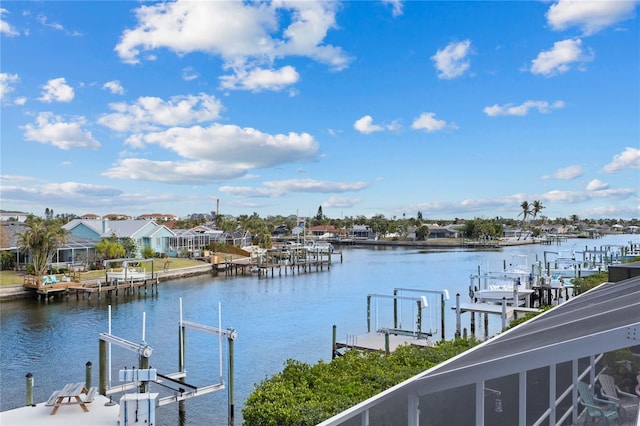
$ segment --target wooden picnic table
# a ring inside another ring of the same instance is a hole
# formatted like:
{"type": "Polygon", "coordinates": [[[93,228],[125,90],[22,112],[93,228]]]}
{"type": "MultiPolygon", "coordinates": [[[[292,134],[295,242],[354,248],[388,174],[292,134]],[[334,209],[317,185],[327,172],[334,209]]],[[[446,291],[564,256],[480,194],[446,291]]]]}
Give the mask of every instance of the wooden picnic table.
{"type": "Polygon", "coordinates": [[[62,390],[54,391],[45,405],[54,407],[50,415],[55,415],[60,406],[65,405],[79,405],[82,410],[86,412],[89,411],[86,405],[92,402],[98,387],[91,387],[89,390],[82,381],[78,383],[74,383],[66,384],[62,390]]]}

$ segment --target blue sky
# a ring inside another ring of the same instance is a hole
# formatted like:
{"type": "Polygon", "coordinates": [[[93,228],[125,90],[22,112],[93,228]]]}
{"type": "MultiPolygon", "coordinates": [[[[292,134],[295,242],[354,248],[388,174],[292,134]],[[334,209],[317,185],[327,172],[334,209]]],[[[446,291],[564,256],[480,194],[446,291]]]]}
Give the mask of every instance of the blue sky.
{"type": "Polygon", "coordinates": [[[541,200],[546,217],[615,218],[630,219],[640,217],[640,85],[638,1],[444,2],[420,1],[376,1],[326,2],[281,0],[269,2],[194,1],[184,2],[3,1],[0,6],[1,68],[1,208],[43,214],[46,207],[58,213],[130,214],[165,213],[180,215],[215,210],[218,199],[221,214],[315,215],[320,205],[328,217],[360,216],[415,217],[419,210],[425,218],[519,217],[521,201],[541,200]]]}

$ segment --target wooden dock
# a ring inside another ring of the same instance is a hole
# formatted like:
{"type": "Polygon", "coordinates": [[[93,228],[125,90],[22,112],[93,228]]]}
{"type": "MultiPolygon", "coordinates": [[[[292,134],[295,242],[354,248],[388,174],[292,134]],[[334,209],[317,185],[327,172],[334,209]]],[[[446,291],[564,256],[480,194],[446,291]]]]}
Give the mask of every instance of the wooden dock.
{"type": "MultiPolygon", "coordinates": [[[[503,329],[507,326],[509,320],[517,318],[519,314],[524,314],[532,312],[540,312],[540,309],[534,308],[502,304],[484,303],[462,303],[458,302],[450,308],[456,312],[456,329],[455,336],[459,337],[463,335],[461,323],[461,315],[467,313],[471,313],[470,324],[471,335],[475,335],[476,322],[475,315],[479,314],[481,317],[484,313],[484,323],[485,337],[488,337],[488,323],[489,315],[496,315],[501,317],[503,329]]],[[[466,335],[466,328],[463,333],[466,335]]]]}
{"type": "Polygon", "coordinates": [[[214,271],[224,271],[225,275],[251,275],[255,274],[260,278],[265,277],[265,278],[298,273],[304,273],[316,271],[329,270],[332,264],[332,256],[340,255],[340,262],[343,262],[342,252],[330,252],[318,250],[311,250],[303,248],[295,249],[277,249],[269,250],[265,253],[261,255],[238,259],[226,258],[221,262],[214,265],[214,271]]]}
{"type": "Polygon", "coordinates": [[[87,297],[91,299],[92,294],[96,293],[99,300],[103,294],[107,297],[118,296],[119,294],[128,295],[133,295],[137,289],[139,295],[143,290],[145,294],[150,290],[152,295],[155,291],[157,295],[158,278],[148,278],[123,282],[116,280],[110,283],[105,283],[99,280],[83,283],[76,281],[61,281],[50,284],[43,284],[39,277],[31,276],[25,276],[24,285],[25,289],[33,289],[39,300],[42,299],[46,301],[56,296],[64,296],[68,298],[74,293],[77,299],[87,297]]]}
{"type": "Polygon", "coordinates": [[[413,336],[398,334],[394,334],[387,332],[379,331],[366,334],[349,336],[343,341],[337,341],[334,343],[333,356],[338,356],[342,354],[340,350],[380,351],[388,352],[394,352],[399,346],[410,345],[425,347],[433,347],[435,343],[425,338],[417,338],[413,336]]]}

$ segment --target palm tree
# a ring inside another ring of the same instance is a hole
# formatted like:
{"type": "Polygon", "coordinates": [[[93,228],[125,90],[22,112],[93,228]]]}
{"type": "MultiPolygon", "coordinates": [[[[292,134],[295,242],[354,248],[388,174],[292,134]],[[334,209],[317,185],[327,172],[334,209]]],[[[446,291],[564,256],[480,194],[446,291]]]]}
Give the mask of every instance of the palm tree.
{"type": "Polygon", "coordinates": [[[54,221],[43,220],[32,215],[24,222],[27,228],[24,233],[18,234],[18,239],[22,252],[31,256],[31,264],[34,269],[34,273],[39,276],[43,275],[47,268],[48,264],[57,250],[59,245],[64,244],[67,232],[54,221]]]}
{"type": "Polygon", "coordinates": [[[522,216],[521,228],[524,229],[524,225],[528,216],[532,213],[531,207],[528,201],[524,200],[520,205],[520,206],[522,210],[519,216],[522,216]]]}
{"type": "Polygon", "coordinates": [[[528,201],[524,200],[520,205],[520,206],[522,210],[520,214],[518,215],[523,217],[522,222],[522,226],[523,226],[527,218],[532,212],[531,207],[528,201]]]}
{"type": "Polygon", "coordinates": [[[532,214],[534,223],[538,214],[546,207],[542,205],[542,202],[538,200],[534,200],[532,206],[531,214],[532,214]]]}

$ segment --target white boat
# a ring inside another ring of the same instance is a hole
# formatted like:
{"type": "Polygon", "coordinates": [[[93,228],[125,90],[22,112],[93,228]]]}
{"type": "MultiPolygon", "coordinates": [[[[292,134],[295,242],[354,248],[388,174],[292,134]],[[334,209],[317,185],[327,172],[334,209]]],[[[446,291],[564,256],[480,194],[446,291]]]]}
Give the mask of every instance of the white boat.
{"type": "Polygon", "coordinates": [[[545,251],[544,256],[545,267],[548,276],[559,276],[563,278],[569,278],[584,277],[607,270],[607,265],[600,263],[596,263],[578,259],[575,251],[571,250],[558,253],[545,251]],[[547,259],[547,254],[549,253],[558,255],[554,260],[547,259]]]}
{"type": "Polygon", "coordinates": [[[333,251],[333,246],[330,242],[315,240],[307,240],[306,243],[306,248],[313,251],[318,251],[322,253],[332,253],[333,251]]]}
{"type": "Polygon", "coordinates": [[[129,266],[118,270],[110,269],[106,273],[107,277],[107,281],[111,282],[115,280],[129,282],[136,281],[140,281],[146,279],[146,272],[144,268],[137,267],[133,267],[129,266]]]}
{"type": "Polygon", "coordinates": [[[480,272],[475,275],[470,275],[471,283],[469,287],[469,295],[473,302],[482,303],[501,303],[503,299],[510,305],[524,306],[529,307],[530,305],[531,294],[534,293],[533,286],[535,278],[529,268],[527,255],[514,255],[511,263],[507,266],[505,263],[505,270],[496,272],[480,272]]]}
{"type": "Polygon", "coordinates": [[[528,287],[519,279],[510,278],[502,283],[497,283],[488,284],[484,287],[476,290],[475,287],[470,293],[474,302],[481,303],[501,303],[504,299],[508,305],[530,306],[530,297],[534,290],[528,287]]]}

